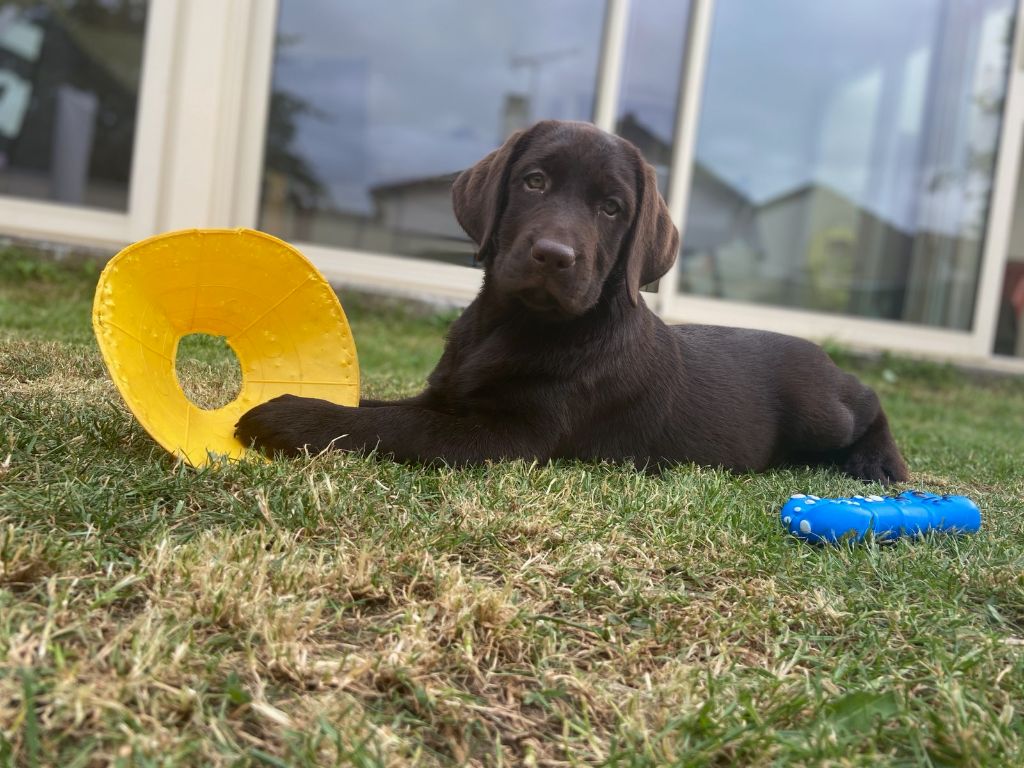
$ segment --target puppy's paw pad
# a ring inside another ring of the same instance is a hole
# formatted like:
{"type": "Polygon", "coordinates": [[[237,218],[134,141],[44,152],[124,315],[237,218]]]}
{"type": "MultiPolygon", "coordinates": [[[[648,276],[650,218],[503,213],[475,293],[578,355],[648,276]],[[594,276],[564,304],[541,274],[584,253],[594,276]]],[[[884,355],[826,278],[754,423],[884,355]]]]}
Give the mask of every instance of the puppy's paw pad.
{"type": "Polygon", "coordinates": [[[235,437],[247,447],[254,447],[268,453],[283,453],[287,455],[293,455],[300,452],[305,442],[304,435],[305,431],[302,427],[304,409],[302,405],[302,398],[286,395],[255,407],[241,416],[235,427],[235,437]]]}
{"type": "Polygon", "coordinates": [[[841,468],[848,475],[867,482],[878,482],[884,485],[888,485],[894,482],[902,482],[909,479],[909,473],[902,460],[896,460],[883,456],[865,457],[861,456],[847,461],[841,468]]]}

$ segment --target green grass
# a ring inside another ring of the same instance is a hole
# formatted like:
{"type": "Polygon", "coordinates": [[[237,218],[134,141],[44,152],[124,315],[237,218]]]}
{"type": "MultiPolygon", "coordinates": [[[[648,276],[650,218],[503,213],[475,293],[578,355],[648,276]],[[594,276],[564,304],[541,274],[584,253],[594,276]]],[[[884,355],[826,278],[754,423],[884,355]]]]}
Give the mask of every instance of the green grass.
{"type": "MultiPolygon", "coordinates": [[[[613,465],[501,463],[470,471],[429,469],[343,455],[195,470],[178,464],[153,443],[125,408],[106,374],[88,324],[96,266],[55,265],[12,250],[0,254],[0,765],[522,765],[1024,765],[1024,383],[1014,379],[979,385],[951,369],[890,359],[858,368],[882,396],[919,488],[972,495],[985,511],[983,533],[965,538],[934,536],[887,546],[813,548],[783,535],[776,511],[791,492],[848,495],[866,488],[835,473],[804,470],[744,476],[684,465],[655,478],[613,465]]],[[[342,293],[360,349],[366,392],[380,397],[415,392],[436,359],[450,318],[342,293]]],[[[206,348],[183,374],[213,393],[232,384],[230,360],[206,348]]]]}

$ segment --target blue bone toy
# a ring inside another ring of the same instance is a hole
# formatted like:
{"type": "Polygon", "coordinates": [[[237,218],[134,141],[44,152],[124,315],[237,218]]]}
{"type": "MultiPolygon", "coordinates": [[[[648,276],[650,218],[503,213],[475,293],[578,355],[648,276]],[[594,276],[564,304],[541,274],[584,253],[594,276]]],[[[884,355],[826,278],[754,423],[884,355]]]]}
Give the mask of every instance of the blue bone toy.
{"type": "Polygon", "coordinates": [[[849,534],[852,540],[861,541],[871,531],[877,540],[892,540],[905,535],[916,535],[931,530],[967,533],[979,531],[981,523],[981,515],[978,507],[969,499],[963,496],[941,496],[919,491],[906,491],[898,496],[855,496],[848,498],[823,499],[815,495],[793,494],[781,510],[781,520],[791,534],[811,542],[837,542],[849,534]]]}

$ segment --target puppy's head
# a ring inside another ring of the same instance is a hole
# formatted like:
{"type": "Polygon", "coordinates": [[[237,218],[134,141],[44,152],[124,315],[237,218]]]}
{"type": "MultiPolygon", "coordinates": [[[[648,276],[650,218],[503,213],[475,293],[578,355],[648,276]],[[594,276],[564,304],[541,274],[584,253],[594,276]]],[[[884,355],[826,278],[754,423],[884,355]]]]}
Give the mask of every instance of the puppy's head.
{"type": "Polygon", "coordinates": [[[461,226],[479,246],[478,258],[484,262],[490,284],[504,295],[517,300],[535,313],[555,320],[580,316],[595,306],[607,290],[623,292],[634,306],[638,304],[640,287],[667,273],[676,256],[679,235],[658,192],[655,173],[632,144],[585,123],[545,121],[511,136],[504,145],[458,176],[453,185],[454,212],[461,226]]]}

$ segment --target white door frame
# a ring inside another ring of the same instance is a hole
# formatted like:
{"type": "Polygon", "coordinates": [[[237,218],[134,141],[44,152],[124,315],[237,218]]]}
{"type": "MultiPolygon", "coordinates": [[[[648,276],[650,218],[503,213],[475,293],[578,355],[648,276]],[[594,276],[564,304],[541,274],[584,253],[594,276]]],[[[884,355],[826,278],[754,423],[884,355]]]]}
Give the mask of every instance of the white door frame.
{"type": "MultiPolygon", "coordinates": [[[[1007,87],[1001,124],[994,177],[987,222],[978,291],[973,321],[975,353],[980,356],[991,356],[994,347],[1000,301],[1009,249],[1021,161],[1022,142],[1024,138],[1024,0],[1017,0],[1015,24],[1008,67],[1007,87]]],[[[1011,358],[994,358],[1006,364],[1021,363],[1020,371],[1024,371],[1024,360],[1015,361],[1011,358]]]]}

